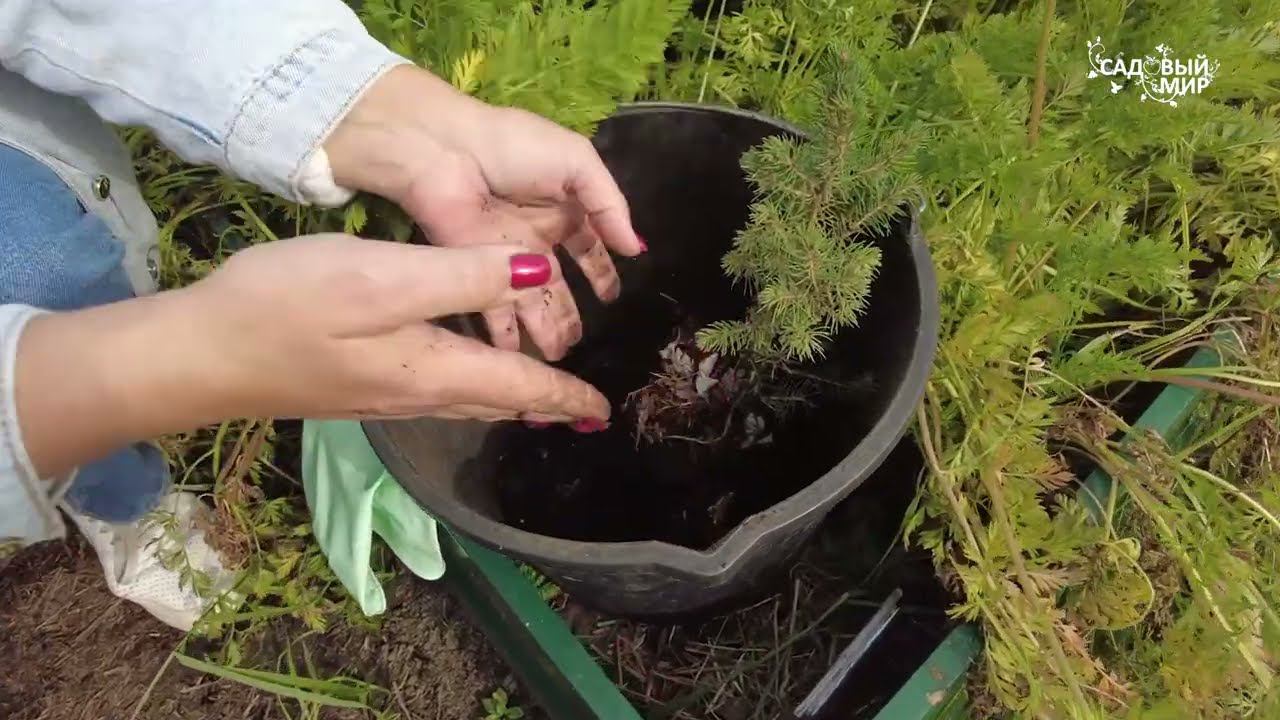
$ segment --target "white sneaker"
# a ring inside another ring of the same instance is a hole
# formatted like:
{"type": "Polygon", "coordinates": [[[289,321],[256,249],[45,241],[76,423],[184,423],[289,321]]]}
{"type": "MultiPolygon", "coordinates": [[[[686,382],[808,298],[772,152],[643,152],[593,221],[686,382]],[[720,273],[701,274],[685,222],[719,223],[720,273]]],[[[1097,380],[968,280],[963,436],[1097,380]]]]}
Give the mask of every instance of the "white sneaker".
{"type": "Polygon", "coordinates": [[[110,591],[118,597],[138,604],[164,623],[180,630],[189,631],[214,600],[226,601],[237,576],[224,568],[216,552],[205,541],[198,518],[210,510],[194,494],[187,492],[171,492],[158,504],[157,511],[172,513],[175,522],[167,529],[149,516],[129,524],[112,524],[79,514],[62,503],[61,508],[74,522],[95,550],[102,565],[110,591]],[[162,549],[174,549],[174,539],[182,541],[190,568],[210,578],[212,587],[203,598],[189,582],[183,582],[180,570],[165,568],[160,556],[162,549]]]}

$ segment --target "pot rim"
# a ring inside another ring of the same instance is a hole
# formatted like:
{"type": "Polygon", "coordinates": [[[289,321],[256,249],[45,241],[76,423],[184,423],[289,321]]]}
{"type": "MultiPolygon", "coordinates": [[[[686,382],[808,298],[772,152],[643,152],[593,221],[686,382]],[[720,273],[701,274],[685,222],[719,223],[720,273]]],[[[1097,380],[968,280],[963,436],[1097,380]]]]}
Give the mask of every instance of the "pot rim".
{"type": "MultiPolygon", "coordinates": [[[[528,561],[567,564],[589,563],[601,566],[653,565],[689,575],[726,580],[725,571],[735,567],[742,557],[815,512],[825,512],[855,489],[877,468],[906,433],[911,416],[922,397],[936,351],[939,329],[936,273],[918,220],[924,204],[911,207],[907,240],[916,270],[921,314],[908,367],[897,391],[880,417],[856,446],[835,466],[792,495],[765,510],[746,517],[710,548],[699,550],[658,540],[611,542],[593,542],[565,539],[528,532],[488,518],[471,508],[454,503],[428,510],[448,527],[493,550],[511,552],[528,561]],[[850,477],[861,477],[858,482],[847,482],[850,477]]],[[[672,110],[725,114],[754,119],[805,139],[809,135],[791,123],[753,111],[700,103],[645,101],[619,105],[614,116],[672,110]]],[[[362,424],[373,449],[390,471],[412,471],[407,462],[388,451],[386,424],[406,421],[365,420],[362,424]]]]}

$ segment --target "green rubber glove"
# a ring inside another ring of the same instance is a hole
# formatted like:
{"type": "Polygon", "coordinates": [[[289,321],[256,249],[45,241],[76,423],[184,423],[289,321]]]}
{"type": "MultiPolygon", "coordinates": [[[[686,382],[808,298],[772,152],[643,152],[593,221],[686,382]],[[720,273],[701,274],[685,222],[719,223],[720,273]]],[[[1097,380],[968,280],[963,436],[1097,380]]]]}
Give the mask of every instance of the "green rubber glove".
{"type": "Polygon", "coordinates": [[[318,421],[306,420],[303,427],[302,450],[302,471],[305,495],[313,517],[313,531],[335,574],[357,601],[365,615],[379,615],[387,609],[384,592],[370,566],[373,533],[382,538],[402,562],[417,576],[429,580],[441,578],[445,568],[438,542],[436,523],[403,489],[382,464],[370,446],[358,421],[318,421]]]}

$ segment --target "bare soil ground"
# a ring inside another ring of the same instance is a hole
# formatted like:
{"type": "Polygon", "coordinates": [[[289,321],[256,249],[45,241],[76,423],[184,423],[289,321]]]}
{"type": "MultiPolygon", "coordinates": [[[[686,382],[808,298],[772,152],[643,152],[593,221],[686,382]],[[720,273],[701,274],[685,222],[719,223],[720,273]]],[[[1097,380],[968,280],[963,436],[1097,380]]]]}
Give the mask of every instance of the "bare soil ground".
{"type": "MultiPolygon", "coordinates": [[[[67,541],[46,543],[22,551],[0,569],[0,718],[11,720],[196,720],[231,719],[260,720],[302,716],[296,703],[283,708],[275,696],[232,682],[197,673],[172,662],[158,680],[155,676],[182,636],[134,605],[110,594],[94,551],[78,537],[67,541]]],[[[443,588],[409,578],[389,589],[389,609],[381,630],[375,633],[350,627],[337,627],[306,640],[316,668],[327,674],[345,673],[392,690],[387,709],[405,720],[470,720],[481,716],[480,699],[510,680],[501,661],[443,588]]],[[[345,720],[366,716],[363,712],[325,708],[319,718],[345,720]]]]}

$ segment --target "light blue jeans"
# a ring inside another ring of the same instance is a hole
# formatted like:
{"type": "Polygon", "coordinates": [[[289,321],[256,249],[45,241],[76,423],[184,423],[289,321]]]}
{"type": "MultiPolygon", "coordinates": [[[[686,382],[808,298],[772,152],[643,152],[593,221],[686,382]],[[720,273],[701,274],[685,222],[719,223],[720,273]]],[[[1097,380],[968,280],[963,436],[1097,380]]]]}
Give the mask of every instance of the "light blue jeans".
{"type": "MultiPolygon", "coordinates": [[[[50,168],[21,151],[0,143],[0,304],[21,303],[51,310],[74,310],[134,297],[132,288],[122,265],[124,249],[101,219],[85,210],[75,193],[50,168]]],[[[157,447],[149,443],[138,443],[80,467],[63,499],[74,510],[106,522],[127,523],[141,518],[170,490],[168,467],[157,447]]],[[[93,349],[76,348],[81,353],[93,349]]]]}

